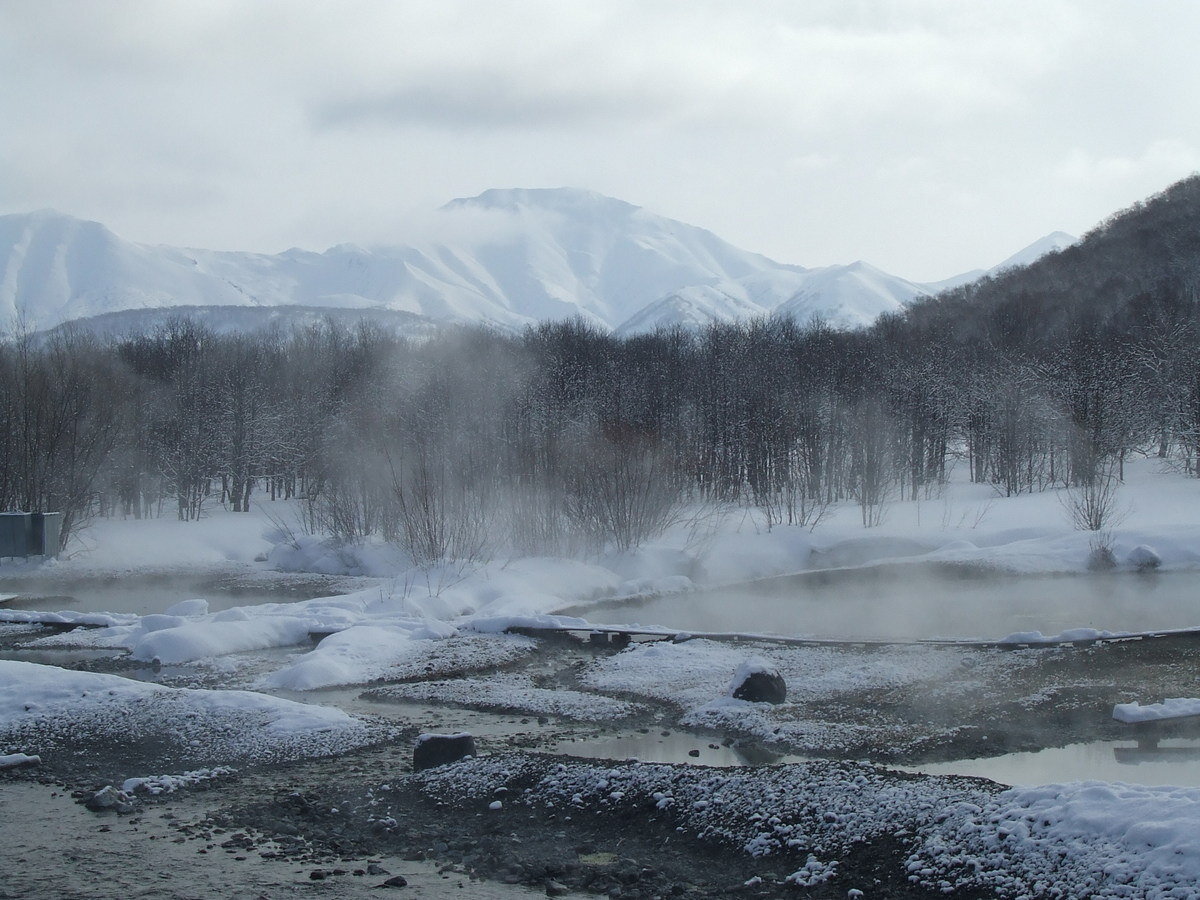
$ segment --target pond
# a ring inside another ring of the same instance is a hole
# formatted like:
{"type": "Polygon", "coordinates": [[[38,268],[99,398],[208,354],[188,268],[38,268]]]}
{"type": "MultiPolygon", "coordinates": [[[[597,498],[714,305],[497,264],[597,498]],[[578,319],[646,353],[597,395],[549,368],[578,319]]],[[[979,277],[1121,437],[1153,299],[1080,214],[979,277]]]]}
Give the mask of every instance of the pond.
{"type": "Polygon", "coordinates": [[[570,610],[593,621],[621,625],[658,625],[685,631],[741,631],[855,640],[911,640],[933,638],[969,638],[998,639],[1015,632],[1040,631],[1048,636],[1077,626],[1113,631],[1141,631],[1200,626],[1200,573],[1036,575],[1026,576],[908,566],[815,573],[744,588],[657,597],[646,601],[628,601],[570,610]]]}
{"type": "Polygon", "coordinates": [[[940,775],[963,775],[983,777],[1005,784],[1025,786],[1085,780],[1118,781],[1146,785],[1200,786],[1200,739],[1165,739],[1152,746],[1140,746],[1134,740],[1086,742],[1032,752],[1013,753],[995,757],[926,764],[910,767],[893,766],[906,771],[940,775]]]}
{"type": "Polygon", "coordinates": [[[162,612],[181,601],[197,598],[207,599],[211,612],[242,606],[287,602],[337,593],[336,584],[310,579],[298,582],[281,575],[277,583],[262,579],[244,585],[216,582],[195,578],[133,577],[121,580],[110,579],[59,584],[51,582],[21,582],[15,580],[0,590],[0,609],[110,613],[134,613],[142,615],[162,612]]]}

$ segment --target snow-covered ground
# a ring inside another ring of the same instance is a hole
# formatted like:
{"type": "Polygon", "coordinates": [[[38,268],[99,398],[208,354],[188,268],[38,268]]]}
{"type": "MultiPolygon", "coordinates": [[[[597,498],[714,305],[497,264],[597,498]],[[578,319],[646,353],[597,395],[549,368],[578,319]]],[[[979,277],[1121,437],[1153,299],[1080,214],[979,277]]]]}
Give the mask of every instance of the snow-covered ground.
{"type": "Polygon", "coordinates": [[[79,743],[83,734],[99,742],[123,744],[130,759],[140,756],[139,741],[152,742],[153,752],[171,760],[274,761],[338,753],[382,738],[380,730],[335,708],[296,702],[248,691],[177,689],[107,674],[82,672],[12,660],[0,660],[0,747],[18,748],[33,738],[44,749],[79,743]]]}
{"type": "MultiPolygon", "coordinates": [[[[211,612],[203,602],[183,602],[147,615],[113,614],[87,606],[86,587],[73,589],[84,602],[53,614],[0,608],[0,623],[47,621],[107,626],[39,639],[38,645],[81,645],[126,650],[136,659],[172,664],[306,643],[311,634],[333,634],[304,656],[287,660],[263,685],[300,690],[373,681],[394,673],[433,642],[460,636],[476,622],[506,623],[625,596],[678,595],[823,567],[949,563],[984,566],[1011,573],[1084,573],[1096,536],[1071,529],[1062,490],[1002,499],[988,485],[948,484],[940,498],[890,503],[881,526],[863,530],[855,507],[836,509],[815,531],[777,526],[768,532],[753,510],[709,515],[702,528],[682,527],[638,551],[587,560],[529,558],[427,568],[408,566],[395,550],[380,544],[341,548],[278,528],[295,513],[285,504],[262,503],[249,516],[216,509],[202,522],[107,520],[94,522],[62,560],[41,565],[6,565],[0,572],[0,584],[9,594],[34,581],[48,594],[55,582],[117,581],[166,572],[264,573],[276,569],[356,574],[363,589],[349,594],[303,601],[256,604],[211,612]]],[[[1150,547],[1161,561],[1159,571],[1200,570],[1200,481],[1165,469],[1158,460],[1132,460],[1119,496],[1124,519],[1111,530],[1111,545],[1119,567],[1133,570],[1150,547]]],[[[1191,622],[1187,608],[1175,613],[1178,625],[1200,625],[1200,608],[1191,622]]],[[[995,639],[1032,630],[1008,628],[977,636],[995,639]]],[[[1063,623],[1063,629],[1093,625],[1084,621],[1063,623]]],[[[590,619],[604,621],[602,608],[590,619]]]]}
{"type": "MultiPolygon", "coordinates": [[[[255,659],[251,691],[189,689],[0,659],[0,754],[9,766],[86,734],[109,743],[172,735],[166,757],[176,775],[141,776],[160,789],[219,765],[336,753],[380,738],[380,726],[319,705],[280,699],[271,692],[311,691],[342,685],[386,684],[393,699],[458,704],[598,721],[639,714],[639,700],[674,707],[682,726],[834,751],[858,747],[865,730],[893,727],[867,710],[837,719],[804,714],[805,709],[875,693],[920,693],[936,704],[940,683],[973,679],[985,687],[996,671],[1017,672],[1043,651],[985,654],[954,647],[892,647],[865,655],[827,647],[754,647],[788,681],[789,702],[775,708],[729,697],[729,677],[748,657],[744,647],[705,639],[633,645],[620,653],[602,653],[576,671],[578,691],[547,685],[522,673],[484,675],[529,658],[538,641],[504,632],[509,625],[553,624],[586,630],[614,598],[669,594],[685,601],[695,592],[822,568],[901,570],[927,563],[975,565],[1018,576],[1086,573],[1096,536],[1072,530],[1060,491],[1001,499],[988,487],[955,482],[936,498],[889,504],[881,526],[865,530],[852,506],[834,511],[816,530],[764,526],[752,510],[713,514],[634,552],[583,560],[527,558],[421,569],[387,546],[337,547],[278,528],[291,514],[286,504],[264,504],[247,516],[215,510],[201,522],[106,520],[93,523],[61,561],[0,568],[2,594],[53,593],[64,584],[81,602],[53,613],[0,606],[0,633],[10,645],[41,651],[74,646],[109,652],[150,665],[196,665],[213,673],[242,671],[240,660],[255,659]],[[147,591],[164,573],[269,577],[280,571],[354,575],[360,589],[348,594],[214,609],[201,596],[134,614],[90,607],[87,584],[138,584],[147,591]],[[31,624],[46,621],[93,627],[46,635],[31,624]]],[[[946,807],[911,858],[911,873],[920,883],[1043,894],[1067,883],[1101,896],[1184,896],[1200,878],[1200,861],[1183,836],[1195,826],[1200,790],[1082,783],[1022,789],[965,800],[944,795],[917,798],[946,807]]],[[[1157,460],[1133,460],[1120,494],[1124,515],[1108,535],[1121,578],[1132,579],[1151,550],[1161,572],[1200,573],[1200,481],[1164,469],[1157,460]]],[[[723,789],[714,782],[688,799],[698,813],[723,789]]],[[[819,852],[796,882],[828,875],[819,852]]],[[[1166,696],[1122,697],[1151,709],[1166,696]]],[[[843,815],[845,834],[870,836],[843,815]]],[[[1191,683],[1178,685],[1175,696],[1195,696],[1191,683]]],[[[992,637],[1033,632],[1013,626],[992,637]]],[[[746,820],[747,849],[757,838],[746,820]]]]}

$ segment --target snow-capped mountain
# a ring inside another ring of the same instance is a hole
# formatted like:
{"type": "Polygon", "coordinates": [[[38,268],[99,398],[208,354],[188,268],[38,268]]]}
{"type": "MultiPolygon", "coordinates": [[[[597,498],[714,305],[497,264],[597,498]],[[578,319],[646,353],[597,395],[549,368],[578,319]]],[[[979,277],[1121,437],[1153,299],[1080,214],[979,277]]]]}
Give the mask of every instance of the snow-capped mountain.
{"type": "Polygon", "coordinates": [[[994,276],[1008,269],[1029,265],[1048,254],[1062,250],[1078,242],[1078,238],[1061,231],[1056,231],[1037,240],[1001,262],[987,269],[975,269],[941,281],[925,284],[924,287],[935,293],[957,287],[977,280],[986,276],[994,276]]]}
{"type": "MultiPolygon", "coordinates": [[[[446,204],[429,224],[430,239],[416,244],[366,248],[342,244],[320,253],[296,249],[273,255],[154,246],[125,241],[101,225],[49,211],[0,216],[0,322],[22,321],[26,327],[44,329],[66,321],[129,310],[183,307],[252,307],[365,308],[407,313],[437,321],[481,321],[512,328],[550,319],[579,316],[626,335],[669,325],[695,326],[779,312],[805,319],[817,313],[835,325],[859,326],[937,289],[890,275],[863,263],[807,269],[736,248],[708,231],[657,215],[623,201],[576,189],[494,190],[446,204]]],[[[1001,265],[1042,252],[1036,244],[1001,265]]]]}

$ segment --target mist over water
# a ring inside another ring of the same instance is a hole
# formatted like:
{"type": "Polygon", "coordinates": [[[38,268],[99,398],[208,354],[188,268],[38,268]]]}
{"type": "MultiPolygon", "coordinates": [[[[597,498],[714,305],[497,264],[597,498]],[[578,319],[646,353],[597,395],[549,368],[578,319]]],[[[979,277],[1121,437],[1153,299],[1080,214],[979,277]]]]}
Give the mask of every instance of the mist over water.
{"type": "Polygon", "coordinates": [[[1040,631],[1048,636],[1079,627],[1113,631],[1139,631],[1200,626],[1200,575],[1194,573],[1031,576],[984,574],[965,577],[910,570],[885,569],[878,572],[822,573],[821,578],[792,578],[769,588],[743,589],[659,597],[645,602],[630,602],[595,608],[589,614],[594,621],[615,624],[661,625],[680,630],[761,632],[835,639],[913,640],[935,638],[998,639],[1019,631],[1040,631]]]}

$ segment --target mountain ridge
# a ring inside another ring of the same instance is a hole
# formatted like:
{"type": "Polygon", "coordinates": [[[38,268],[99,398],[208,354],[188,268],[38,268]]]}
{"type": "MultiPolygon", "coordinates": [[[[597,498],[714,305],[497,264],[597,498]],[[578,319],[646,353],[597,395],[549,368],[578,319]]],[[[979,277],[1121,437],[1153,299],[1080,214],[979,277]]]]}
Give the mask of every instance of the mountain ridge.
{"type": "Polygon", "coordinates": [[[510,330],[545,320],[579,317],[624,335],[664,326],[703,324],[777,313],[806,318],[816,314],[839,326],[864,327],[886,312],[896,312],[917,297],[936,293],[937,286],[908,281],[861,262],[808,269],[738,248],[705,229],[664,217],[622,200],[575,188],[491,189],[475,197],[458,198],[440,207],[428,241],[368,248],[342,243],[320,252],[294,248],[275,254],[207,250],[126,242],[102,224],[46,210],[0,216],[0,318],[38,329],[118,311],[182,306],[301,307],[391,310],[443,322],[484,322],[510,330]]]}

